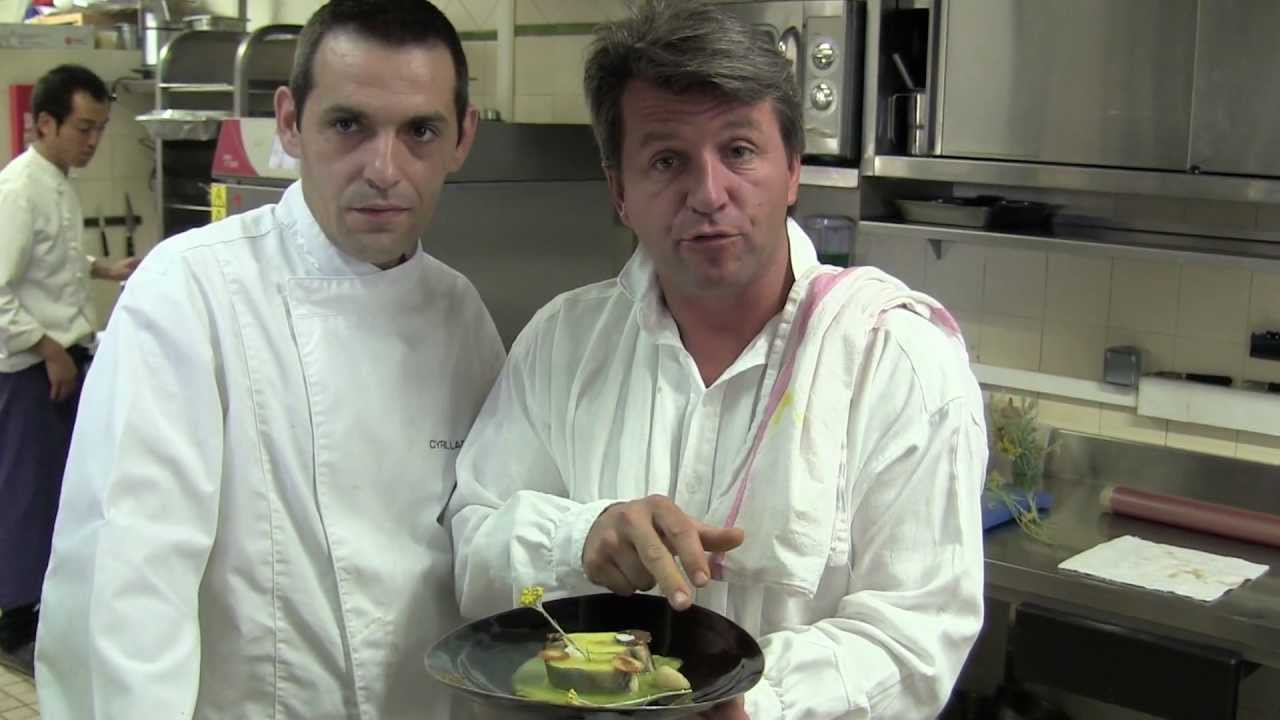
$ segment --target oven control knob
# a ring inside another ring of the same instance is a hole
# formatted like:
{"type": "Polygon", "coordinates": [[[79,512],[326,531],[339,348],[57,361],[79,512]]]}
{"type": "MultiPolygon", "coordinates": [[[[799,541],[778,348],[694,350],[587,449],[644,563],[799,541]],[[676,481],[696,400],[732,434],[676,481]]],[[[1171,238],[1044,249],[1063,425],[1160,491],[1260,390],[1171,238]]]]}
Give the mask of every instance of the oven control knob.
{"type": "Polygon", "coordinates": [[[833,44],[828,41],[820,41],[814,48],[811,55],[811,60],[814,66],[820,70],[826,70],[830,68],[834,65],[836,58],[836,50],[833,44]]]}
{"type": "Polygon", "coordinates": [[[811,104],[815,109],[824,111],[829,109],[834,105],[836,94],[834,88],[828,83],[824,81],[820,81],[813,86],[810,92],[810,100],[811,104]]]}

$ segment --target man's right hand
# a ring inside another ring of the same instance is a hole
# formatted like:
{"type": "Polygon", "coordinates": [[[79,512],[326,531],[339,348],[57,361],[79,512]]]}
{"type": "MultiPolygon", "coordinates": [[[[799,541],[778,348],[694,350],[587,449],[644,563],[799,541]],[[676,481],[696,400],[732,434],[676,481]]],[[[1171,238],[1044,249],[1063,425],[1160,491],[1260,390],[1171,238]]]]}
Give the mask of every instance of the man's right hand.
{"type": "Polygon", "coordinates": [[[55,402],[61,402],[71,397],[77,388],[79,372],[75,362],[66,350],[58,343],[45,335],[37,344],[34,350],[43,357],[50,386],[50,399],[55,402]]]}
{"type": "Polygon", "coordinates": [[[652,495],[643,499],[611,505],[597,518],[586,539],[583,554],[584,569],[589,580],[622,595],[651,589],[656,584],[675,610],[684,610],[692,604],[692,593],[676,561],[676,557],[695,586],[702,587],[711,579],[707,552],[725,552],[737,547],[746,539],[743,530],[736,528],[718,528],[701,523],[685,513],[665,496],[652,495]]]}

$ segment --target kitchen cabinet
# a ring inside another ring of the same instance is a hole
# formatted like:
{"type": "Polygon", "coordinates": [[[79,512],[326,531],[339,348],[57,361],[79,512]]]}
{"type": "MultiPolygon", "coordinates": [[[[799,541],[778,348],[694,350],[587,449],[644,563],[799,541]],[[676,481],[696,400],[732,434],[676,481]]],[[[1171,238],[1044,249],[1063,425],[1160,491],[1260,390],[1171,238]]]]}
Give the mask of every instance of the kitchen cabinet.
{"type": "Polygon", "coordinates": [[[939,3],[938,76],[935,155],[1164,170],[1186,170],[1190,129],[1197,26],[1197,0],[1075,0],[1066,3],[1047,0],[958,0],[939,3]]]}
{"type": "Polygon", "coordinates": [[[1276,119],[1280,106],[1280,73],[1275,73],[1277,41],[1280,36],[1280,4],[1273,0],[1201,0],[1191,138],[1190,165],[1204,172],[1256,176],[1280,176],[1280,122],[1276,119]]]}

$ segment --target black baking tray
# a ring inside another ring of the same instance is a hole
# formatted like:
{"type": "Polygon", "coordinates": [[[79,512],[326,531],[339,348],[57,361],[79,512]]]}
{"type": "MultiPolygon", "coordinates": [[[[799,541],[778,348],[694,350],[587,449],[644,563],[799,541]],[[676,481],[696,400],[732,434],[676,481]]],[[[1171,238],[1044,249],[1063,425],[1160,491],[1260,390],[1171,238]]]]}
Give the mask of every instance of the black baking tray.
{"type": "Polygon", "coordinates": [[[970,198],[943,198],[927,200],[897,200],[897,205],[904,220],[912,223],[935,224],[979,228],[1040,228],[1048,224],[1054,207],[1045,203],[1010,200],[992,196],[979,196],[970,198]]]}

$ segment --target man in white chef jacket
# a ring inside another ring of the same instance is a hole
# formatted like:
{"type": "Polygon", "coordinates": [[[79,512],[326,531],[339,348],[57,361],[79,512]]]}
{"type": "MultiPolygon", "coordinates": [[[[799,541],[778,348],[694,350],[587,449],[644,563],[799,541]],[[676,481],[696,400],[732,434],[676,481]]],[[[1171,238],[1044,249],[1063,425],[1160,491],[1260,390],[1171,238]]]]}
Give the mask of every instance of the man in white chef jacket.
{"type": "Polygon", "coordinates": [[[513,606],[522,585],[544,585],[549,595],[660,589],[678,610],[696,603],[726,615],[758,637],[766,655],[765,677],[744,699],[717,707],[717,719],[933,718],[943,706],[982,622],[982,558],[979,499],[987,456],[982,401],[954,321],[937,303],[873,268],[840,269],[818,265],[813,244],[786,214],[797,195],[804,132],[800,99],[787,61],[751,28],[710,5],[683,0],[645,3],[626,19],[600,27],[588,56],[585,85],[616,209],[638,238],[638,250],[618,278],[564,294],[542,309],[522,333],[458,460],[458,488],[449,508],[463,615],[480,616],[513,606]]]}
{"type": "Polygon", "coordinates": [[[93,258],[83,251],[84,222],[79,199],[69,176],[72,169],[86,167],[95,155],[110,116],[110,94],[104,81],[87,67],[61,64],[40,77],[33,88],[31,109],[37,136],[32,145],[0,170],[0,342],[0,662],[30,674],[41,588],[48,559],[65,460],[76,414],[81,378],[91,354],[97,322],[92,305],[90,278],[123,282],[137,265],[137,258],[93,258]]]}
{"type": "Polygon", "coordinates": [[[452,486],[456,452],[502,364],[503,345],[473,285],[420,247],[446,176],[460,168],[475,137],[476,113],[468,104],[466,63],[456,31],[441,12],[425,0],[333,0],[312,16],[300,38],[291,84],[275,94],[278,130],[285,149],[301,161],[301,178],[278,203],[165,241],[146,258],[121,298],[85,388],[58,518],[36,652],[39,701],[44,718],[358,718],[362,720],[449,717],[449,697],[426,679],[423,661],[430,643],[459,622],[453,594],[449,535],[435,520],[452,486]]]}

